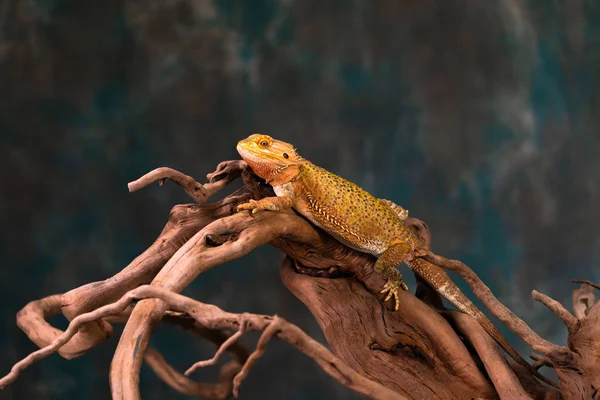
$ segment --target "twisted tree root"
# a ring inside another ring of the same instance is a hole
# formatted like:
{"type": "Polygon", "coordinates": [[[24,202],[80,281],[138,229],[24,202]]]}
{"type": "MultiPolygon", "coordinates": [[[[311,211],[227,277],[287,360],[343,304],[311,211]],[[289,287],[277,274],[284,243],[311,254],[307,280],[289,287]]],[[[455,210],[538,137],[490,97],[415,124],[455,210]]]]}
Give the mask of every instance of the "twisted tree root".
{"type": "MultiPolygon", "coordinates": [[[[284,339],[312,358],[328,373],[343,384],[371,398],[431,398],[436,399],[489,398],[549,398],[559,394],[533,380],[529,371],[507,363],[496,346],[467,315],[445,311],[438,295],[419,279],[416,298],[407,291],[400,294],[401,308],[395,313],[378,293],[384,282],[373,270],[374,258],[344,246],[293,212],[267,212],[254,215],[233,212],[237,205],[248,200],[274,195],[271,188],[253,175],[241,160],[220,163],[215,172],[208,175],[209,183],[202,185],[190,177],[168,168],[159,168],[130,184],[131,192],[156,181],[163,182],[168,179],[182,186],[197,204],[175,206],[165,227],[153,245],[114,277],[30,303],[17,316],[19,326],[41,349],[15,365],[11,373],[0,381],[3,386],[14,380],[26,366],[57,351],[65,358],[77,357],[102,342],[112,332],[111,323],[126,322],[111,368],[110,376],[113,399],[139,399],[139,368],[145,359],[162,379],[181,393],[221,399],[239,391],[239,385],[272,336],[284,339]],[[271,243],[289,255],[280,268],[283,282],[311,311],[321,326],[335,356],[294,326],[277,317],[229,314],[213,306],[203,304],[177,294],[202,272],[245,254],[264,243],[271,243]],[[220,381],[214,384],[196,383],[173,369],[155,349],[146,349],[153,329],[162,320],[179,325],[219,345],[214,357],[191,368],[214,364],[225,350],[234,355],[234,360],[222,367],[220,381]],[[217,203],[205,204],[209,197],[240,175],[246,186],[217,203]],[[264,333],[251,356],[236,342],[245,330],[260,330],[264,333]],[[48,324],[45,319],[61,311],[72,322],[64,333],[48,324]],[[222,334],[221,329],[238,330],[232,337],[222,334]]],[[[429,253],[424,257],[442,267],[459,273],[491,312],[540,354],[538,365],[551,365],[562,383],[561,394],[564,398],[588,398],[598,395],[600,365],[597,353],[585,350],[598,345],[599,308],[586,297],[578,296],[580,306],[587,300],[583,318],[577,310],[575,317],[548,297],[535,292],[534,297],[550,307],[569,328],[569,340],[565,346],[556,345],[543,339],[496,299],[491,292],[466,265],[429,253]]],[[[430,233],[423,221],[407,217],[406,222],[426,243],[430,243],[430,233]]]]}
{"type": "MultiPolygon", "coordinates": [[[[78,329],[86,323],[114,315],[118,315],[136,300],[147,299],[159,299],[173,307],[184,312],[203,326],[213,329],[238,329],[243,325],[249,329],[263,331],[256,349],[233,379],[233,388],[236,398],[241,382],[257,359],[264,351],[265,345],[271,337],[276,336],[286,341],[314,359],[330,375],[347,386],[367,396],[393,400],[402,400],[406,398],[364,377],[353,370],[323,346],[307,335],[298,327],[280,318],[253,314],[234,314],[226,312],[213,305],[205,304],[156,286],[145,285],[128,292],[116,302],[99,308],[91,312],[80,315],[71,321],[66,331],[59,336],[49,345],[31,354],[16,364],[8,375],[0,379],[1,389],[16,379],[23,370],[38,361],[54,353],[74,336],[78,329]]],[[[154,366],[165,363],[154,352],[150,357],[154,366]]],[[[186,381],[184,386],[191,386],[186,381]]],[[[226,341],[227,345],[233,344],[226,341]]]]}
{"type": "MultiPolygon", "coordinates": [[[[540,302],[553,311],[566,326],[569,335],[566,346],[558,346],[542,338],[506,307],[496,299],[489,289],[472,270],[460,261],[450,260],[430,252],[424,257],[434,263],[457,273],[467,282],[477,297],[483,302],[493,315],[500,319],[506,326],[528,344],[535,351],[544,355],[544,364],[554,368],[561,383],[561,394],[564,398],[585,399],[600,396],[600,339],[600,308],[597,302],[586,309],[587,318],[579,319],[574,316],[558,302],[535,290],[532,291],[532,298],[540,302]]],[[[582,283],[595,285],[588,281],[574,281],[582,283]]]]}
{"type": "Polygon", "coordinates": [[[170,365],[167,362],[157,350],[153,348],[149,348],[146,352],[144,359],[154,372],[160,378],[171,387],[180,393],[191,396],[214,399],[226,399],[230,394],[233,388],[232,379],[238,374],[241,369],[240,364],[236,361],[231,361],[222,367],[219,378],[219,382],[215,383],[198,383],[181,374],[170,365]]]}

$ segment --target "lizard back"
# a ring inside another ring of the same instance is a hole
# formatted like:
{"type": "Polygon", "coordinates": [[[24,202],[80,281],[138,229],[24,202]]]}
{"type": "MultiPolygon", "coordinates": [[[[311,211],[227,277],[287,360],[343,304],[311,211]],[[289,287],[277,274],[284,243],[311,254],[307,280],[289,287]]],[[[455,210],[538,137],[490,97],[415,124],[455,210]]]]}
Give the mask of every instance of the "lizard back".
{"type": "Polygon", "coordinates": [[[296,181],[291,183],[295,190],[296,199],[294,208],[312,222],[332,234],[341,242],[356,250],[369,253],[378,256],[393,244],[402,241],[407,242],[414,247],[416,239],[396,213],[381,201],[357,185],[318,166],[308,162],[300,165],[300,172],[296,181]]]}

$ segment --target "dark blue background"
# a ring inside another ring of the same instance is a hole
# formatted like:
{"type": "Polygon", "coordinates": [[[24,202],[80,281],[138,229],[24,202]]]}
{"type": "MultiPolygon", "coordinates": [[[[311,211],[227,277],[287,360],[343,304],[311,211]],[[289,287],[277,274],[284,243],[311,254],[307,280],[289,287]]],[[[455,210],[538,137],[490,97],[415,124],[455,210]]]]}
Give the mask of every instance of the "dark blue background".
{"type": "MultiPolygon", "coordinates": [[[[570,307],[571,278],[600,280],[600,212],[600,102],[600,2],[589,0],[471,1],[463,0],[343,1],[123,0],[0,0],[0,136],[1,300],[0,373],[36,348],[15,325],[15,313],[29,301],[111,276],[147,247],[161,231],[172,205],[190,201],[173,183],[129,194],[125,184],[157,166],[171,166],[202,180],[221,160],[237,158],[235,142],[257,130],[294,143],[306,158],[358,183],[378,196],[394,200],[428,223],[433,232],[435,252],[467,262],[508,306],[546,338],[562,344],[567,332],[551,313],[529,299],[532,288],[547,293],[570,307]]],[[[286,291],[279,279],[280,254],[269,247],[203,275],[184,293],[230,311],[280,314],[322,341],[320,330],[302,304],[286,291]]],[[[72,362],[53,356],[28,369],[1,397],[11,399],[109,398],[108,369],[120,328],[107,344],[72,362]]],[[[242,386],[242,398],[359,398],[320,371],[315,364],[285,344],[273,342],[242,386]]],[[[153,342],[180,371],[212,353],[212,348],[170,327],[160,327],[153,342]]],[[[143,399],[177,398],[175,394],[144,366],[141,385],[143,399]]],[[[198,379],[214,379],[216,369],[197,373],[198,379]]],[[[508,336],[524,355],[530,351],[513,336],[508,336]]]]}

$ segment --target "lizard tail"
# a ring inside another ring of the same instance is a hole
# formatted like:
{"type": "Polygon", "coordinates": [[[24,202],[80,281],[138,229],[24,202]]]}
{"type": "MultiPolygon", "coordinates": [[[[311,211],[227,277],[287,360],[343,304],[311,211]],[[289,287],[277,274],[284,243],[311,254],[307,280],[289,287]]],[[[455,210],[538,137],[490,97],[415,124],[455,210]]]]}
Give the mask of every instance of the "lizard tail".
{"type": "Polygon", "coordinates": [[[532,374],[542,381],[558,389],[558,385],[542,375],[525,360],[519,354],[512,346],[493,323],[468,299],[452,281],[442,268],[421,258],[416,258],[408,263],[411,269],[424,279],[428,283],[439,293],[462,312],[471,316],[475,319],[506,353],[518,363],[524,366],[532,372],[532,374]]]}

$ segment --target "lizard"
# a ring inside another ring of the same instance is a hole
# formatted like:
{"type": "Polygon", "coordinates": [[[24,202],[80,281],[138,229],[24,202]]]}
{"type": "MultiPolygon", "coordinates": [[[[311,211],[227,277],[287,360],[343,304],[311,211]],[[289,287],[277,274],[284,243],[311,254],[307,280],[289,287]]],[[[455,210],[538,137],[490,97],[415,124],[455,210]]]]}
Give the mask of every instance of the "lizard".
{"type": "Polygon", "coordinates": [[[460,290],[441,267],[422,258],[429,248],[404,222],[408,215],[408,211],[389,200],[377,198],[355,184],[314,164],[300,156],[293,145],[273,138],[268,135],[256,133],[238,142],[237,151],[254,173],[271,185],[276,196],[254,200],[238,205],[237,211],[249,210],[253,214],[263,211],[278,211],[291,208],[342,243],[355,250],[378,257],[373,267],[386,281],[381,292],[386,295],[384,302],[394,299],[396,311],[399,306],[399,290],[409,290],[396,266],[405,263],[437,292],[462,312],[473,317],[510,357],[527,368],[539,379],[555,387],[555,383],[549,380],[523,359],[497,328],[460,290]]]}

